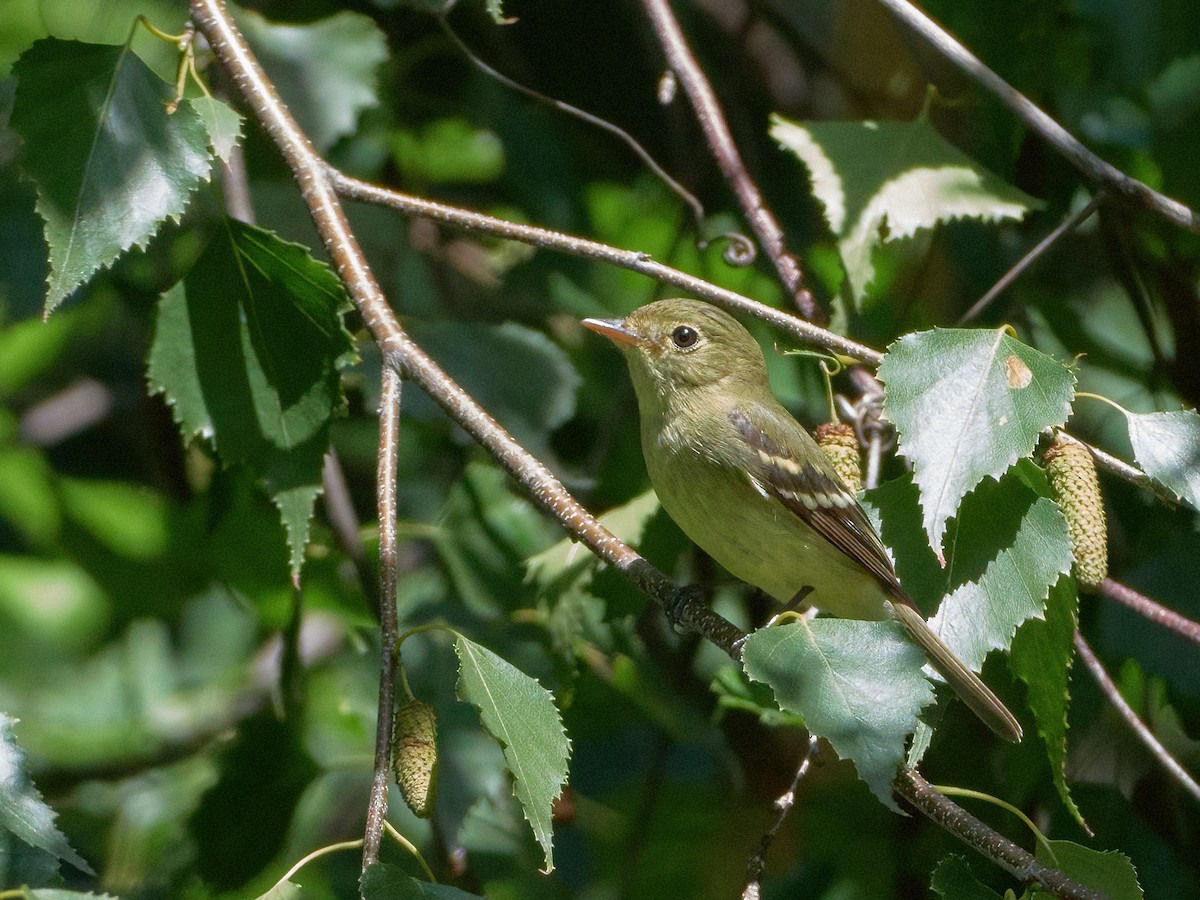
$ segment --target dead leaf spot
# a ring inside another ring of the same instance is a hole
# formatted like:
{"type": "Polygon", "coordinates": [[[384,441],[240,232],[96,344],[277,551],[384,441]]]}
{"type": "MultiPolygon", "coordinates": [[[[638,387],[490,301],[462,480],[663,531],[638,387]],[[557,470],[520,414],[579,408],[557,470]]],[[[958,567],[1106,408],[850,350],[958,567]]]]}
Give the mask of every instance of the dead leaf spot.
{"type": "Polygon", "coordinates": [[[1006,380],[1010,389],[1019,389],[1027,387],[1032,381],[1032,373],[1027,364],[1016,355],[1009,355],[1005,361],[1006,380]]]}

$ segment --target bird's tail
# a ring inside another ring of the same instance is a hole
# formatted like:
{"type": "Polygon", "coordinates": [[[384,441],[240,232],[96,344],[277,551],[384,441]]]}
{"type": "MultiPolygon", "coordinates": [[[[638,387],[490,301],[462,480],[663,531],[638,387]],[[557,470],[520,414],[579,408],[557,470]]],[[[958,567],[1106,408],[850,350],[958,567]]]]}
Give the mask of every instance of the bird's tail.
{"type": "Polygon", "coordinates": [[[974,712],[976,716],[1001,738],[1016,743],[1022,741],[1022,729],[1016,718],[975,673],[970,670],[929,627],[925,620],[915,608],[902,602],[893,602],[892,606],[898,619],[925,653],[933,667],[940,673],[962,701],[974,712]]]}

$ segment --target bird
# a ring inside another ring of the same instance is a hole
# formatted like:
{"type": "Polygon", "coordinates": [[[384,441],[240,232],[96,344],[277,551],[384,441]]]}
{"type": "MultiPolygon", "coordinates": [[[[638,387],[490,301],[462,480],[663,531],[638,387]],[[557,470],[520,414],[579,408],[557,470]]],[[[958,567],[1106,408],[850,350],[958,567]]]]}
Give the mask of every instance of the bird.
{"type": "Polygon", "coordinates": [[[582,325],[614,342],[626,359],[638,403],[642,447],[649,478],[663,508],[689,538],[732,575],[786,604],[801,598],[840,618],[899,621],[960,699],[999,737],[1015,743],[1023,738],[1018,719],[930,627],[901,584],[885,547],[852,491],[841,480],[819,446],[772,394],[762,348],[732,315],[710,304],[690,299],[666,299],[642,306],[621,319],[584,318],[582,325]]]}

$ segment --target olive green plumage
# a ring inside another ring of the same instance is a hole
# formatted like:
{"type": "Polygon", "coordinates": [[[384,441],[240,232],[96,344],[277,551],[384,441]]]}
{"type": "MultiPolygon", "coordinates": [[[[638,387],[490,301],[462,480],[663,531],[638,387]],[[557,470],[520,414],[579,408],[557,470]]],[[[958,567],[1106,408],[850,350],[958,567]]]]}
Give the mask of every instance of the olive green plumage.
{"type": "Polygon", "coordinates": [[[1074,559],[1073,573],[1080,587],[1094,592],[1107,576],[1107,537],[1105,513],[1095,464],[1091,452],[1080,443],[1058,436],[1043,456],[1052,495],[1066,519],[1072,544],[1074,559]]]}
{"type": "Polygon", "coordinates": [[[650,478],[663,507],[689,537],[732,574],[786,603],[803,590],[811,587],[813,604],[840,617],[870,620],[900,620],[952,688],[989,727],[1007,740],[1020,741],[1021,727],[1001,702],[931,631],[901,587],[885,549],[856,500],[818,445],[772,395],[762,350],[747,330],[728,314],[706,303],[680,299],[655,302],[617,320],[588,319],[584,325],[616,342],[626,357],[640,410],[642,446],[650,478]]]}

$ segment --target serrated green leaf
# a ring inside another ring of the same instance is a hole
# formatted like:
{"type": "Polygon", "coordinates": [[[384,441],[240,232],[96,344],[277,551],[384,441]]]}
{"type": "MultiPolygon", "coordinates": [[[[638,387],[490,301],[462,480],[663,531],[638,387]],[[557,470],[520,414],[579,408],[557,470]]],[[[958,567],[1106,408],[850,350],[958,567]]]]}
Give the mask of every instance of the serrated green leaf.
{"type": "MultiPolygon", "coordinates": [[[[1101,891],[1111,900],[1144,900],[1144,894],[1138,882],[1136,870],[1127,856],[1117,851],[1098,851],[1066,840],[1050,840],[1049,848],[1039,842],[1036,853],[1037,859],[1042,863],[1053,866],[1085,886],[1101,891]]],[[[1049,900],[1052,895],[1046,892],[1037,891],[1031,900],[1049,900]]]]}
{"type": "Polygon", "coordinates": [[[985,477],[998,478],[1020,458],[1030,455],[1042,430],[1065,423],[1074,394],[1074,375],[1068,367],[1009,336],[1004,330],[934,330],[906,336],[890,346],[877,374],[886,386],[885,414],[898,428],[900,453],[913,462],[915,480],[920,490],[924,527],[931,546],[940,558],[947,519],[954,515],[961,499],[985,477]]]}
{"type": "Polygon", "coordinates": [[[984,221],[1019,220],[1040,202],[1005,182],[944,140],[926,119],[909,122],[791,122],[777,115],[772,116],[771,136],[800,159],[810,171],[813,193],[823,206],[831,231],[836,236],[854,302],[860,303],[875,277],[872,252],[885,242],[906,237],[956,219],[972,218],[984,221]]]}
{"type": "Polygon", "coordinates": [[[868,622],[832,619],[818,619],[756,630],[745,642],[742,663],[748,676],[772,687],[781,708],[802,715],[810,731],[828,740],[840,757],[853,761],[860,777],[883,804],[898,812],[890,787],[903,758],[906,738],[914,731],[920,711],[933,700],[933,689],[923,674],[924,654],[907,639],[903,627],[896,622],[868,622]]]}
{"type": "Polygon", "coordinates": [[[1200,417],[1194,409],[1142,414],[1126,413],[1130,439],[1136,459],[1146,473],[1170,489],[1177,497],[1200,509],[1200,417]]]}
{"type": "Polygon", "coordinates": [[[340,283],[326,266],[313,260],[304,247],[284,241],[271,233],[228,218],[190,273],[160,300],[147,368],[152,393],[163,393],[185,438],[200,435],[210,442],[225,463],[245,463],[278,508],[288,534],[292,572],[299,572],[314,501],[320,490],[322,459],[327,448],[329,424],[342,407],[338,370],[351,353],[351,341],[340,322],[339,309],[345,299],[340,283]]]}
{"type": "Polygon", "coordinates": [[[24,166],[38,186],[37,211],[44,221],[51,268],[45,301],[47,315],[96,272],[133,247],[143,245],[167,219],[179,217],[196,187],[208,177],[211,161],[205,127],[195,110],[185,101],[171,116],[165,111],[174,89],[156,76],[127,47],[85,44],[48,38],[36,42],[13,67],[19,81],[11,122],[25,142],[24,166]]]}
{"type": "Polygon", "coordinates": [[[243,118],[228,105],[210,96],[202,96],[189,102],[203,121],[209,138],[209,143],[214,153],[225,162],[229,162],[233,150],[242,135],[243,118]]]}
{"type": "Polygon", "coordinates": [[[458,695],[478,708],[484,727],[501,745],[507,765],[514,778],[514,791],[533,830],[534,836],[544,853],[547,872],[553,870],[551,808],[566,782],[570,745],[552,696],[538,682],[482,646],[457,634],[454,648],[460,664],[458,686],[458,695]]]}
{"type": "Polygon", "coordinates": [[[57,814],[44,802],[29,776],[26,755],[18,744],[13,729],[15,720],[0,712],[0,835],[8,835],[10,839],[19,842],[17,847],[0,847],[10,852],[0,852],[0,883],[20,882],[26,879],[12,868],[14,860],[10,858],[12,849],[28,852],[18,846],[22,843],[34,851],[34,855],[46,855],[55,860],[62,860],[89,874],[95,874],[90,866],[74,850],[54,823],[57,814]]]}
{"type": "Polygon", "coordinates": [[[969,557],[984,553],[986,561],[981,575],[956,587],[942,603],[929,625],[968,666],[978,671],[990,650],[1008,648],[1019,625],[1032,618],[1043,618],[1047,595],[1060,576],[1069,572],[1072,562],[1071,545],[1066,523],[1056,505],[1047,498],[1037,496],[1013,478],[1006,478],[1002,483],[984,482],[973,492],[971,504],[964,503],[955,526],[955,565],[977,572],[980,564],[969,557]],[[969,538],[959,547],[956,534],[969,527],[969,538]]]}
{"type": "Polygon", "coordinates": [[[941,860],[931,876],[930,888],[944,900],[1002,900],[1001,895],[979,882],[972,872],[965,858],[957,855],[950,855],[941,860]]]}
{"type": "Polygon", "coordinates": [[[360,113],[378,103],[376,69],[388,56],[385,36],[372,20],[361,14],[344,11],[304,26],[269,22],[256,12],[238,8],[236,12],[237,23],[284,100],[316,149],[323,151],[354,130],[360,113]]]}
{"type": "Polygon", "coordinates": [[[1010,664],[1013,673],[1027,685],[1027,703],[1037,722],[1037,730],[1045,746],[1054,784],[1065,806],[1078,823],[1086,830],[1087,826],[1066,782],[1065,767],[1066,762],[1070,671],[1073,658],[1073,636],[1077,621],[1078,597],[1071,580],[1063,578],[1051,591],[1046,606],[1044,619],[1027,622],[1018,632],[1012,646],[1010,664]]]}

